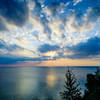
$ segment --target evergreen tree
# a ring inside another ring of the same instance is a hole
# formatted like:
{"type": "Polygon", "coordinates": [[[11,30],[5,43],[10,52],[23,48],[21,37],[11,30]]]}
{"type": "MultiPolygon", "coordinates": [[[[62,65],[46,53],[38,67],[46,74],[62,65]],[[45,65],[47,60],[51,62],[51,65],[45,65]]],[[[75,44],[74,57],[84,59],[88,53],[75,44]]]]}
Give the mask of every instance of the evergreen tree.
{"type": "Polygon", "coordinates": [[[100,100],[100,69],[96,69],[98,70],[94,73],[96,74],[88,74],[87,77],[87,83],[85,84],[87,89],[85,91],[85,96],[84,94],[83,100],[100,100]]]}
{"type": "Polygon", "coordinates": [[[80,100],[81,98],[81,94],[80,90],[79,85],[75,77],[75,76],[72,71],[68,69],[65,75],[66,78],[64,88],[65,88],[63,92],[60,92],[61,97],[65,100],[80,100]]]}

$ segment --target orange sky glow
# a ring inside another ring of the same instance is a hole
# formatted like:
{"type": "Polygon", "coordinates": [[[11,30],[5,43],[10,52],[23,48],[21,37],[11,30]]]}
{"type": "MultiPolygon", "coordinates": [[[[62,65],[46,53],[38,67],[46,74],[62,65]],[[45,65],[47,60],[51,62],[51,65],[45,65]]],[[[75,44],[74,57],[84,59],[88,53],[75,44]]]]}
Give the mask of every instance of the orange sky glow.
{"type": "Polygon", "coordinates": [[[75,60],[71,59],[66,59],[62,58],[62,59],[53,60],[43,61],[27,61],[23,63],[24,62],[22,62],[15,64],[1,65],[0,66],[6,66],[4,67],[9,66],[20,66],[18,67],[23,66],[23,67],[26,66],[50,66],[48,67],[53,66],[51,67],[60,66],[99,66],[100,65],[100,61],[99,60],[95,60],[83,59],[73,59],[75,60]]]}

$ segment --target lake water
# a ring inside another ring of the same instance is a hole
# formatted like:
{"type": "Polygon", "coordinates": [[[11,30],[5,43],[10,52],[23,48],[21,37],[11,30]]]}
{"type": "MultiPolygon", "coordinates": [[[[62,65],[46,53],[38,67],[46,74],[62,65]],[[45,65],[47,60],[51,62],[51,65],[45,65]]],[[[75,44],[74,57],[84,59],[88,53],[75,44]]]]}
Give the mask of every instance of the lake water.
{"type": "MultiPolygon", "coordinates": [[[[39,100],[61,100],[60,96],[59,95],[59,91],[60,93],[63,89],[65,77],[65,75],[67,68],[65,67],[0,67],[0,100],[39,100]]],[[[71,67],[72,70],[76,77],[79,82],[80,80],[81,91],[83,92],[85,88],[84,83],[85,85],[86,79],[86,75],[89,73],[93,73],[95,72],[97,67],[71,67]]]]}

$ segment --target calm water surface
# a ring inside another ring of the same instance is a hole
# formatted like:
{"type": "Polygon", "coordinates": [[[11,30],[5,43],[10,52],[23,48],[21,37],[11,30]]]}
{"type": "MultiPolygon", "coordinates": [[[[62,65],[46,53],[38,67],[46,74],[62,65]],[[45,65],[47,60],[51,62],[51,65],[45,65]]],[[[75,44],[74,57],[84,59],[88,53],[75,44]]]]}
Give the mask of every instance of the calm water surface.
{"type": "MultiPolygon", "coordinates": [[[[59,92],[63,90],[65,74],[67,69],[66,67],[62,67],[58,68],[59,67],[54,68],[48,67],[0,67],[0,100],[37,100],[38,97],[39,99],[40,100],[61,100],[59,94],[59,92]]],[[[93,73],[95,72],[97,67],[73,67],[71,68],[76,76],[76,77],[80,83],[82,91],[84,91],[85,86],[84,85],[86,81],[86,75],[89,73],[93,73]]]]}

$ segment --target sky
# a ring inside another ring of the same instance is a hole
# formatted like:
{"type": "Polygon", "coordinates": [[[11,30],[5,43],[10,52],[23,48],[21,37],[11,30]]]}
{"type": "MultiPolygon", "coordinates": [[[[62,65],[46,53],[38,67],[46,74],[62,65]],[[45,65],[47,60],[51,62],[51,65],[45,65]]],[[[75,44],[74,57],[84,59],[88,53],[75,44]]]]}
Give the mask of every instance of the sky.
{"type": "Polygon", "coordinates": [[[0,0],[0,66],[99,66],[100,64],[100,0],[0,0]]]}

